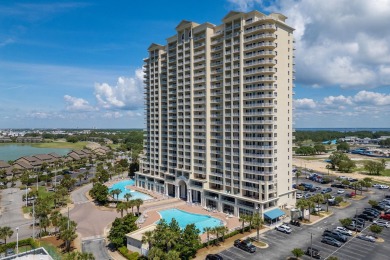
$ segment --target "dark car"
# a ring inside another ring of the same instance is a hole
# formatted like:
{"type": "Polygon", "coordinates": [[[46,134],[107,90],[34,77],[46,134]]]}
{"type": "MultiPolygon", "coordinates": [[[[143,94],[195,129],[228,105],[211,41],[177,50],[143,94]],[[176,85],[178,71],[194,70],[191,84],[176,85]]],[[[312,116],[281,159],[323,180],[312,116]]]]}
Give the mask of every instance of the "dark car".
{"type": "Polygon", "coordinates": [[[331,237],[325,236],[324,236],[321,241],[323,243],[325,243],[333,246],[340,247],[341,247],[342,243],[331,237]]]}
{"type": "Polygon", "coordinates": [[[374,206],[373,207],[373,208],[381,211],[385,210],[385,205],[383,204],[379,204],[374,206]]]}
{"type": "Polygon", "coordinates": [[[321,259],[321,256],[318,249],[310,247],[309,246],[305,252],[305,254],[312,257],[313,258],[317,259],[321,259]]]}
{"type": "Polygon", "coordinates": [[[326,236],[336,239],[336,240],[344,243],[345,242],[348,240],[347,236],[344,235],[338,232],[329,230],[325,230],[323,234],[323,236],[326,236]]]}
{"type": "Polygon", "coordinates": [[[301,225],[301,223],[297,220],[291,220],[290,223],[292,225],[300,227],[301,225]]]}
{"type": "Polygon", "coordinates": [[[364,212],[363,210],[363,214],[365,214],[374,217],[372,218],[376,218],[381,214],[379,214],[375,212],[365,210],[364,212]]]}
{"type": "Polygon", "coordinates": [[[352,217],[352,222],[354,222],[360,225],[366,226],[365,225],[365,220],[361,218],[355,218],[357,217],[353,218],[352,217]]]}
{"type": "Polygon", "coordinates": [[[206,260],[223,260],[223,257],[217,254],[208,254],[205,259],[206,260]]]}
{"type": "Polygon", "coordinates": [[[355,215],[355,217],[363,219],[367,221],[373,221],[374,219],[374,217],[366,214],[362,213],[363,214],[355,215]]]}
{"type": "Polygon", "coordinates": [[[378,214],[378,216],[381,212],[382,211],[372,208],[364,208],[365,212],[367,210],[368,211],[372,211],[378,214]]]}
{"type": "Polygon", "coordinates": [[[234,241],[234,246],[239,248],[245,251],[252,253],[256,252],[256,247],[248,240],[244,240],[238,239],[234,241]]]}

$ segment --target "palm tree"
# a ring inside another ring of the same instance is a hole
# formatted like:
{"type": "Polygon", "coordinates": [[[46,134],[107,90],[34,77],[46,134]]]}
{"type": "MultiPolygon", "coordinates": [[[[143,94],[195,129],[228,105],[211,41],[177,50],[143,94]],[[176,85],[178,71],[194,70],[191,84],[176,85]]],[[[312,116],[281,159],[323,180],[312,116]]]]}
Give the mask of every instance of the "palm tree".
{"type": "Polygon", "coordinates": [[[137,208],[137,211],[139,217],[140,211],[140,206],[143,205],[143,200],[141,199],[136,199],[134,203],[137,208]]]}
{"type": "Polygon", "coordinates": [[[326,200],[327,210],[326,211],[328,212],[329,203],[329,199],[333,198],[332,197],[332,195],[328,193],[327,193],[323,195],[325,202],[326,200]]]}
{"type": "Polygon", "coordinates": [[[252,229],[252,226],[253,214],[249,214],[248,216],[247,214],[247,222],[249,222],[249,231],[253,230],[252,229]]]}
{"type": "Polygon", "coordinates": [[[312,197],[309,199],[312,201],[318,204],[316,205],[319,207],[320,207],[319,204],[324,201],[324,196],[322,194],[318,193],[319,194],[316,194],[312,197]]]}
{"type": "Polygon", "coordinates": [[[311,209],[315,207],[315,205],[313,201],[309,200],[308,199],[307,204],[309,211],[309,219],[308,219],[310,223],[310,221],[311,209]]]}
{"type": "Polygon", "coordinates": [[[224,242],[225,238],[226,237],[224,237],[227,232],[228,232],[228,228],[225,226],[221,226],[219,227],[219,231],[221,234],[222,242],[224,242]]]}
{"type": "Polygon", "coordinates": [[[210,231],[211,233],[212,228],[208,227],[206,227],[202,230],[206,233],[207,237],[207,247],[209,245],[210,235],[210,231]]]}
{"type": "Polygon", "coordinates": [[[14,231],[11,229],[12,228],[7,226],[5,227],[0,228],[0,239],[4,239],[4,244],[8,243],[7,242],[7,238],[9,238],[13,235],[14,231]]]}
{"type": "Polygon", "coordinates": [[[132,213],[134,216],[134,212],[135,200],[131,200],[125,203],[129,204],[127,205],[129,206],[127,207],[132,209],[132,213]]]}
{"type": "Polygon", "coordinates": [[[244,229],[245,223],[247,220],[247,215],[243,214],[240,214],[239,219],[240,222],[242,222],[242,228],[241,233],[244,233],[244,229]]]}
{"type": "Polygon", "coordinates": [[[296,202],[296,207],[300,209],[303,217],[304,217],[304,211],[307,207],[307,200],[305,199],[301,199],[296,202]]]}
{"type": "Polygon", "coordinates": [[[259,241],[259,232],[260,228],[262,228],[264,222],[259,213],[255,213],[253,216],[252,225],[253,223],[254,228],[256,228],[257,232],[257,241],[259,241]]]}
{"type": "Polygon", "coordinates": [[[120,202],[119,202],[116,207],[116,211],[121,213],[121,218],[123,218],[123,211],[126,210],[127,206],[126,203],[120,202]]]}
{"type": "Polygon", "coordinates": [[[132,196],[132,194],[131,193],[128,193],[124,194],[124,199],[125,197],[126,201],[130,201],[129,200],[132,196]]]}
{"type": "Polygon", "coordinates": [[[55,228],[55,233],[57,233],[57,227],[59,227],[60,221],[62,216],[60,212],[57,210],[53,211],[50,215],[50,220],[52,224],[55,228]]]}
{"type": "Polygon", "coordinates": [[[298,188],[299,178],[301,175],[302,177],[302,173],[300,169],[298,169],[295,174],[296,174],[296,185],[298,188]]]}
{"type": "Polygon", "coordinates": [[[217,244],[218,244],[220,231],[218,226],[214,227],[212,229],[213,234],[217,235],[216,236],[216,239],[213,241],[217,244]]]}
{"type": "Polygon", "coordinates": [[[141,240],[143,244],[146,243],[148,244],[148,248],[150,251],[152,247],[155,240],[154,237],[154,232],[152,231],[146,231],[143,235],[141,240]]]}

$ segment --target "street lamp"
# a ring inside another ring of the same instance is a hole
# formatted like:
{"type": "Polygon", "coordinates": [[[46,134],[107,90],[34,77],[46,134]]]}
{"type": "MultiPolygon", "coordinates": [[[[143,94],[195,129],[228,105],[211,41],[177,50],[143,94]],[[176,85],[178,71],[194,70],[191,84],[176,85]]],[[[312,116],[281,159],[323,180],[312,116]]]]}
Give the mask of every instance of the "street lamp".
{"type": "Polygon", "coordinates": [[[311,236],[311,240],[310,253],[310,258],[313,258],[313,238],[312,240],[313,233],[309,232],[311,236]]]}
{"type": "Polygon", "coordinates": [[[18,256],[19,251],[18,248],[18,244],[19,240],[18,242],[19,237],[18,239],[18,233],[19,227],[16,227],[16,240],[17,238],[16,245],[16,255],[18,256]]]}

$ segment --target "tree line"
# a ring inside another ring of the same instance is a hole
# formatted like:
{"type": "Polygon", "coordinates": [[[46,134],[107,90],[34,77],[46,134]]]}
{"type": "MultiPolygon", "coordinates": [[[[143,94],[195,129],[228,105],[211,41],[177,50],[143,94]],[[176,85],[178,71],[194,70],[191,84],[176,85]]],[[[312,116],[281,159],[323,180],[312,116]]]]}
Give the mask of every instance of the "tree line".
{"type": "Polygon", "coordinates": [[[366,137],[374,139],[383,136],[390,136],[390,132],[388,131],[379,131],[375,132],[367,131],[350,131],[346,132],[332,131],[311,131],[297,130],[294,134],[296,141],[299,142],[306,140],[311,140],[314,142],[321,142],[336,139],[343,138],[346,136],[356,136],[359,138],[366,138],[366,137]]]}

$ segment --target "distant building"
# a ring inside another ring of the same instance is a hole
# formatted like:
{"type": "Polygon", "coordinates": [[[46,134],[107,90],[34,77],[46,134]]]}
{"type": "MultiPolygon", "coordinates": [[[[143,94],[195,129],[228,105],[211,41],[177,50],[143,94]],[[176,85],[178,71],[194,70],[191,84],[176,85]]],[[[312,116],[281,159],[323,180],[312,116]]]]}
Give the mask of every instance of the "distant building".
{"type": "Polygon", "coordinates": [[[17,137],[16,140],[17,143],[36,143],[43,142],[43,138],[41,137],[17,137]]]}
{"type": "Polygon", "coordinates": [[[12,142],[12,139],[9,137],[4,137],[0,136],[0,143],[8,143],[12,142]]]}

